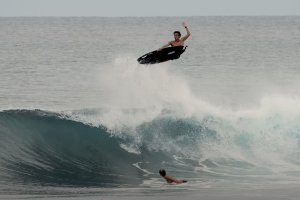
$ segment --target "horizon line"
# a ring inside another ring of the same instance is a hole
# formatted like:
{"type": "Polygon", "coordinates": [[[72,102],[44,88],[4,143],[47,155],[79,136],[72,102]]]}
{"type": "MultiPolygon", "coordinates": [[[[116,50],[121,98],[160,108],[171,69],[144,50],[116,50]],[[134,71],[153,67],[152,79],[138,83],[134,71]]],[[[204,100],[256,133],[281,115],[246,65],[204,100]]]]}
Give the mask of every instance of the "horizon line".
{"type": "Polygon", "coordinates": [[[191,15],[187,16],[187,15],[178,16],[168,15],[164,16],[160,15],[154,16],[135,16],[137,15],[129,16],[100,16],[94,15],[96,16],[90,15],[91,16],[87,15],[32,15],[8,16],[0,16],[0,18],[24,18],[29,17],[27,18],[40,17],[55,17],[59,18],[68,17],[82,17],[91,18],[95,17],[104,18],[146,18],[165,17],[300,17],[300,14],[296,14],[298,15],[191,15]]]}

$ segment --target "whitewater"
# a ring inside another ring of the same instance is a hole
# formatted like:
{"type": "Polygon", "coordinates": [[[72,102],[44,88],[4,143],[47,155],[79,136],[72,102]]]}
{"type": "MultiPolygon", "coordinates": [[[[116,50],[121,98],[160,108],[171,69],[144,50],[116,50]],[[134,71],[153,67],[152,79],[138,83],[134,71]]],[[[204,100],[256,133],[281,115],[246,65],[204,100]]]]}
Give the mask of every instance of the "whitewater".
{"type": "Polygon", "coordinates": [[[92,18],[0,18],[0,128],[0,199],[159,199],[172,199],[176,197],[191,199],[299,199],[298,188],[300,184],[300,68],[300,22],[300,17],[222,17],[92,18]],[[181,21],[188,22],[192,35],[187,42],[189,47],[179,60],[148,66],[138,64],[136,58],[172,39],[172,32],[180,28],[181,21]],[[168,185],[158,174],[159,168],[164,168],[173,176],[188,180],[188,183],[176,186],[168,185]]]}

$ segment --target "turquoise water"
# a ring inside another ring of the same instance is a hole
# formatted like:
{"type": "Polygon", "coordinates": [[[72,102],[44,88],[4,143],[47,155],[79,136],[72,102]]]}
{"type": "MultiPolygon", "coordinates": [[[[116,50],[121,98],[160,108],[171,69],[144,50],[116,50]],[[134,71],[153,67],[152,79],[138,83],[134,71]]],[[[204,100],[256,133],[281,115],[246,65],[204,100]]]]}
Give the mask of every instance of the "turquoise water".
{"type": "Polygon", "coordinates": [[[300,17],[225,17],[149,18],[78,18],[0,18],[0,158],[0,198],[93,199],[170,199],[178,196],[189,199],[201,198],[208,199],[297,199],[300,170],[299,146],[300,132],[300,95],[299,91],[300,37],[300,17]],[[173,30],[185,31],[179,25],[185,20],[190,28],[192,35],[186,43],[189,47],[179,60],[150,66],[140,65],[135,61],[139,56],[158,48],[171,39],[173,30]],[[189,180],[188,184],[177,186],[168,185],[158,175],[159,168],[164,168],[173,176],[189,180]]]}

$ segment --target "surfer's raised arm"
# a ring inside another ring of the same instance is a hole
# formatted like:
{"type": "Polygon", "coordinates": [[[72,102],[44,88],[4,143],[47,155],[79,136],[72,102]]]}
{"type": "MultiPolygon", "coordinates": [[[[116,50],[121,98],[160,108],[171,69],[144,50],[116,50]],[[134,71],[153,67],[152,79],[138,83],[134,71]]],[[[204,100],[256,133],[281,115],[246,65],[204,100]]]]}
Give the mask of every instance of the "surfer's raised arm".
{"type": "Polygon", "coordinates": [[[184,41],[187,39],[188,39],[188,38],[191,34],[186,24],[185,23],[184,21],[182,24],[185,29],[187,34],[183,37],[182,38],[181,40],[184,41]]]}

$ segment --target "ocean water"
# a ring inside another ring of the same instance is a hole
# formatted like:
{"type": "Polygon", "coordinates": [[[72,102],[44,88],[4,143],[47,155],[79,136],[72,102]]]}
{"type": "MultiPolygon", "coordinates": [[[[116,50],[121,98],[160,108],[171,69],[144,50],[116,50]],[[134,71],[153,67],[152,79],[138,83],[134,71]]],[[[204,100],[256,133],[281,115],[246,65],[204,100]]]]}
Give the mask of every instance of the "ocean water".
{"type": "Polygon", "coordinates": [[[0,18],[0,199],[157,199],[246,199],[300,199],[300,17],[179,17],[125,18],[77,17],[64,18],[56,17],[0,18]],[[187,22],[192,36],[186,41],[187,49],[180,59],[156,65],[141,65],[135,60],[140,56],[161,46],[172,39],[172,32],[179,29],[184,35],[184,29],[180,26],[183,21],[187,22]],[[168,185],[158,174],[159,168],[165,168],[168,174],[180,179],[188,179],[188,184],[168,185]]]}

